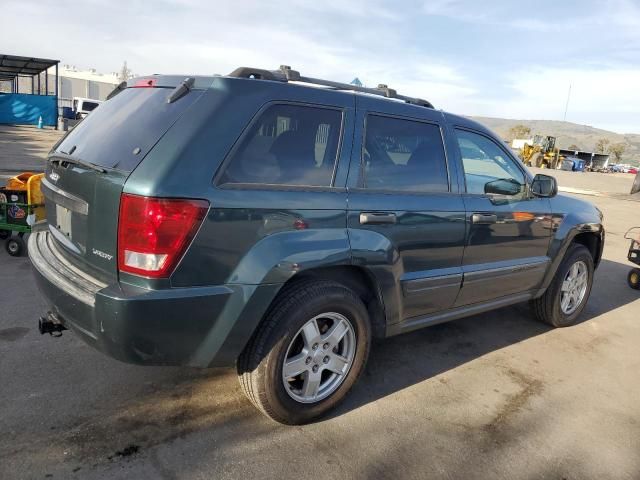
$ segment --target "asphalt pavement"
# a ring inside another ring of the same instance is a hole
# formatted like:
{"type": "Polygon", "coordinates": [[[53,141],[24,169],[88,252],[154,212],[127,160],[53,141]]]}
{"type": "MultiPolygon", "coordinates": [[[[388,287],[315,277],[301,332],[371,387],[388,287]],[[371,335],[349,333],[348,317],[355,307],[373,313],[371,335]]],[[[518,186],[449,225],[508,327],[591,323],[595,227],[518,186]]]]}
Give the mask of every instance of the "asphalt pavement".
{"type": "Polygon", "coordinates": [[[41,173],[44,169],[46,154],[64,133],[50,128],[41,129],[31,126],[22,126],[0,125],[0,185],[4,185],[5,179],[25,171],[41,173]]]}
{"type": "Polygon", "coordinates": [[[569,193],[586,194],[589,196],[608,196],[623,199],[640,201],[640,194],[631,196],[630,192],[636,175],[625,173],[610,173],[586,172],[576,172],[557,170],[530,168],[533,173],[540,173],[554,176],[558,181],[561,190],[569,193]]]}

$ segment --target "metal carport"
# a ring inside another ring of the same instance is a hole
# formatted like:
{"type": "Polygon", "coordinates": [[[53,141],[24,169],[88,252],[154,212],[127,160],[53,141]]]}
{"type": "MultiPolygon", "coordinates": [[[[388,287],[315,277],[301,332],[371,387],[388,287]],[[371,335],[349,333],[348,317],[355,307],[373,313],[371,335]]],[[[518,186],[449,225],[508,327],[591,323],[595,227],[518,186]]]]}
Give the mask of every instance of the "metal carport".
{"type": "Polygon", "coordinates": [[[0,123],[25,124],[36,124],[41,116],[45,125],[54,126],[57,130],[58,104],[58,68],[59,60],[55,60],[32,57],[0,54],[0,82],[9,82],[11,86],[11,93],[0,93],[0,123]],[[49,96],[49,76],[48,69],[55,66],[54,94],[49,96]],[[30,93],[20,92],[21,78],[31,78],[30,93]],[[44,73],[44,82],[41,82],[42,73],[44,73]]]}
{"type": "Polygon", "coordinates": [[[593,169],[600,169],[607,168],[610,156],[607,154],[591,152],[581,151],[577,151],[565,149],[559,149],[560,155],[576,157],[580,159],[585,161],[585,164],[593,169]]]}

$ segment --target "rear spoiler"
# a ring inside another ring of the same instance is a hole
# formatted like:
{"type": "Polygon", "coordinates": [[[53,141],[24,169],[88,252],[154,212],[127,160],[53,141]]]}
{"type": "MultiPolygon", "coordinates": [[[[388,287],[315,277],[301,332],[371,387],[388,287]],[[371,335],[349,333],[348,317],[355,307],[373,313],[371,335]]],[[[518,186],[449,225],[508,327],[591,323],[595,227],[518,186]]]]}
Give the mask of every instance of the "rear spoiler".
{"type": "Polygon", "coordinates": [[[135,78],[126,82],[124,81],[119,84],[107,95],[106,100],[111,99],[127,88],[151,88],[155,87],[164,88],[174,88],[166,103],[172,103],[180,98],[194,88],[207,88],[212,82],[214,77],[195,77],[159,76],[155,75],[150,77],[135,78]],[[198,82],[197,80],[205,80],[198,82]]]}
{"type": "Polygon", "coordinates": [[[118,94],[122,91],[127,87],[127,82],[123,81],[114,88],[107,96],[105,100],[108,100],[112,98],[118,94]]]}

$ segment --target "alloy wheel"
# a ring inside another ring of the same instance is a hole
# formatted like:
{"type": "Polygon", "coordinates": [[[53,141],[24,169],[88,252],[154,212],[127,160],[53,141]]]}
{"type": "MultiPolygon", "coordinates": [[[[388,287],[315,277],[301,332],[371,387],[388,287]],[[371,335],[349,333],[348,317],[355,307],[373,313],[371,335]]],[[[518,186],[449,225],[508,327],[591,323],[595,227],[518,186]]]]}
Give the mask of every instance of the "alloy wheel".
{"type": "Polygon", "coordinates": [[[301,403],[315,403],[327,397],[337,390],[345,379],[354,361],[356,348],[356,338],[354,329],[349,320],[343,315],[335,312],[328,312],[316,316],[306,322],[293,338],[287,350],[282,367],[282,378],[285,389],[290,397],[301,403]]]}
{"type": "Polygon", "coordinates": [[[562,311],[565,315],[570,315],[574,313],[583,302],[587,292],[589,276],[589,271],[585,262],[580,260],[574,263],[569,269],[562,284],[560,294],[560,304],[562,311]]]}

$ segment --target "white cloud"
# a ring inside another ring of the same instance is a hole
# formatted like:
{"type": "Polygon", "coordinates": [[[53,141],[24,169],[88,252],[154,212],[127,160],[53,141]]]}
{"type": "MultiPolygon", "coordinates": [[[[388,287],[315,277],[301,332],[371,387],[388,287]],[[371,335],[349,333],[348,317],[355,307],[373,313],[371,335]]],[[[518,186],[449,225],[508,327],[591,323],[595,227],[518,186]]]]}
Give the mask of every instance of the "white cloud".
{"type": "Polygon", "coordinates": [[[293,5],[297,7],[315,11],[323,14],[328,13],[364,18],[377,18],[389,21],[397,21],[402,20],[401,9],[395,8],[393,4],[388,7],[383,5],[376,1],[358,0],[352,0],[348,1],[340,0],[326,0],[315,2],[311,2],[304,0],[294,0],[293,5]]]}
{"type": "Polygon", "coordinates": [[[428,99],[439,108],[460,113],[514,117],[561,119],[569,83],[574,84],[568,119],[640,133],[640,125],[633,112],[640,111],[639,85],[640,43],[636,25],[640,25],[640,7],[634,0],[617,0],[579,9],[570,19],[508,2],[485,2],[446,0],[403,2],[355,0],[273,0],[266,2],[255,0],[155,0],[152,7],[144,1],[88,0],[3,0],[0,21],[0,42],[3,52],[55,58],[82,68],[94,67],[103,72],[117,71],[125,59],[136,74],[163,73],[225,74],[239,66],[274,68],[285,62],[306,75],[348,82],[357,76],[370,87],[382,82],[404,94],[428,99]],[[467,22],[460,28],[442,31],[458,21],[467,22]],[[29,18],[29,30],[23,28],[25,18],[29,18]]]}
{"type": "Polygon", "coordinates": [[[550,2],[547,6],[543,2],[534,8],[521,2],[492,2],[468,0],[425,0],[421,9],[426,15],[446,17],[457,21],[534,32],[580,32],[584,34],[600,34],[604,32],[594,30],[590,31],[585,29],[608,28],[606,29],[627,28],[637,31],[640,21],[640,5],[634,0],[614,0],[590,2],[583,0],[579,0],[575,3],[550,2]],[[572,12],[569,16],[563,8],[572,12]]]}
{"type": "Polygon", "coordinates": [[[506,102],[492,101],[477,105],[488,115],[500,117],[563,120],[569,85],[572,85],[566,120],[610,129],[622,133],[640,132],[640,118],[637,114],[640,103],[640,69],[624,68],[605,69],[589,68],[563,68],[527,67],[508,74],[506,87],[515,91],[506,102]]]}
{"type": "MultiPolygon", "coordinates": [[[[29,12],[33,31],[47,32],[54,24],[56,31],[74,31],[74,35],[60,35],[53,44],[38,45],[37,51],[29,54],[62,57],[63,62],[110,71],[117,70],[124,59],[139,74],[159,72],[165,73],[226,74],[240,65],[275,69],[283,62],[309,76],[322,77],[348,82],[356,76],[370,86],[385,83],[404,94],[426,98],[440,105],[450,105],[473,93],[473,89],[456,67],[435,55],[421,52],[419,46],[407,42],[403,25],[408,13],[388,2],[327,0],[323,2],[304,0],[260,2],[209,2],[196,0],[160,0],[151,11],[141,4],[134,3],[126,8],[104,0],[96,0],[75,6],[74,15],[70,16],[51,5],[38,11],[28,0],[11,1],[5,11],[17,17],[29,12]]],[[[7,34],[8,47],[23,44],[24,40],[7,34]]]]}
{"type": "Polygon", "coordinates": [[[422,8],[424,13],[428,15],[443,16],[449,16],[460,13],[462,7],[462,3],[458,0],[426,0],[424,3],[422,8]]]}

